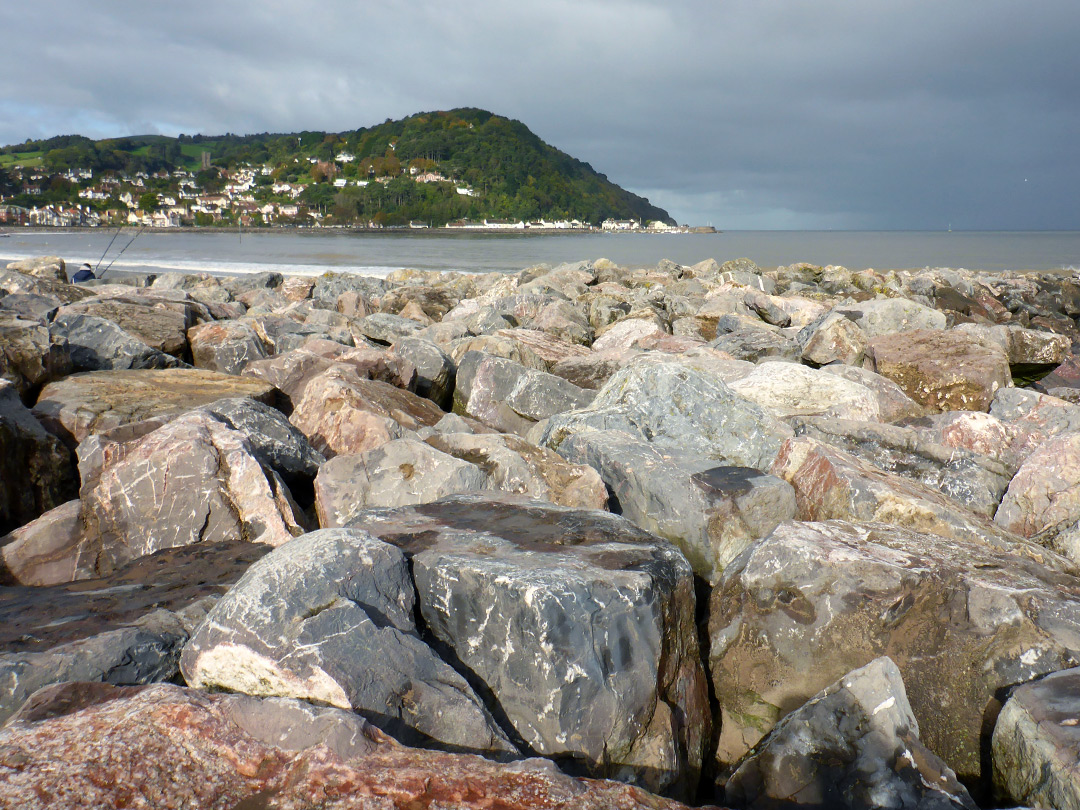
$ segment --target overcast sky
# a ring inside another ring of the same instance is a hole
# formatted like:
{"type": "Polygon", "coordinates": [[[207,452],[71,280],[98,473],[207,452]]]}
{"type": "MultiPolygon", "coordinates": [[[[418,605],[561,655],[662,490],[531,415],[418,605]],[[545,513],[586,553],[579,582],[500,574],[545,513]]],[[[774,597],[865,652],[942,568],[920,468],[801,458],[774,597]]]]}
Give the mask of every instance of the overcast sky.
{"type": "Polygon", "coordinates": [[[418,112],[472,105],[520,120],[545,140],[669,211],[679,221],[731,230],[763,228],[978,229],[1080,229],[1080,2],[1073,0],[714,0],[707,2],[600,0],[443,0],[183,0],[4,0],[0,13],[0,145],[56,135],[204,134],[349,130],[418,112]]]}

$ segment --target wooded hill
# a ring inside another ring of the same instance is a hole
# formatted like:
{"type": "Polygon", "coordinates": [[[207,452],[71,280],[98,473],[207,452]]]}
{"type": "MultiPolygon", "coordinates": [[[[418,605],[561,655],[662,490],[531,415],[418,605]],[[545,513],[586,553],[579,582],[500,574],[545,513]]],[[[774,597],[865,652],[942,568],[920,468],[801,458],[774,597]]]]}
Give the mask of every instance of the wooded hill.
{"type": "Polygon", "coordinates": [[[673,221],[667,212],[613,183],[590,166],[545,143],[522,123],[479,109],[467,108],[421,114],[341,134],[310,131],[286,134],[202,136],[137,136],[96,141],[79,136],[64,136],[0,148],[0,169],[21,166],[52,176],[79,169],[93,170],[93,183],[108,175],[130,177],[140,172],[150,175],[183,169],[194,173],[203,192],[223,189],[225,177],[247,167],[269,168],[255,173],[253,193],[257,202],[284,198],[273,186],[287,183],[307,186],[295,201],[324,213],[332,222],[373,222],[390,225],[419,221],[438,226],[457,219],[577,220],[597,224],[608,218],[673,221]],[[209,153],[210,168],[205,170],[203,153],[209,153]]]}

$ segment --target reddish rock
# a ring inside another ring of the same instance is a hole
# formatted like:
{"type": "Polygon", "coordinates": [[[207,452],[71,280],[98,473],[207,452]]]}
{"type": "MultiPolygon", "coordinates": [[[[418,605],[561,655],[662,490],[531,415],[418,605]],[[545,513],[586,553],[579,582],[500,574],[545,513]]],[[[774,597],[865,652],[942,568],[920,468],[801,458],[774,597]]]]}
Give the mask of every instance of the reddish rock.
{"type": "Polygon", "coordinates": [[[873,370],[894,381],[916,402],[936,410],[967,410],[988,411],[996,391],[1011,385],[1011,373],[1007,353],[995,344],[988,344],[964,332],[926,329],[917,329],[873,338],[868,346],[873,370]]]}
{"type": "Polygon", "coordinates": [[[252,326],[241,321],[217,321],[192,327],[187,334],[195,367],[233,375],[239,374],[250,361],[261,359],[267,357],[267,349],[252,326]]]}
{"type": "Polygon", "coordinates": [[[299,810],[317,807],[327,810],[416,810],[454,807],[460,810],[678,810],[686,806],[616,782],[576,779],[560,773],[550,762],[534,759],[503,765],[474,756],[411,749],[398,745],[354,715],[339,709],[318,708],[286,699],[259,700],[235,695],[209,695],[175,686],[118,687],[102,684],[66,684],[40,691],[0,732],[0,804],[14,808],[195,807],[205,810],[299,810]]]}
{"type": "Polygon", "coordinates": [[[303,533],[302,517],[277,474],[264,470],[247,439],[207,414],[199,411],[185,414],[139,439],[120,446],[91,480],[84,481],[81,493],[85,534],[79,548],[77,565],[100,574],[107,574],[125,562],[164,549],[196,543],[238,539],[277,546],[303,533]]]}
{"type": "Polygon", "coordinates": [[[74,581],[80,577],[76,564],[77,548],[81,538],[80,501],[72,500],[48,511],[35,520],[0,539],[0,583],[7,579],[22,585],[42,586],[74,581]]]}
{"type": "Polygon", "coordinates": [[[268,359],[251,361],[243,370],[243,376],[262,379],[279,389],[284,395],[286,411],[291,411],[302,399],[308,383],[315,377],[332,367],[339,366],[350,369],[358,378],[376,380],[407,390],[414,390],[417,371],[411,362],[390,350],[369,345],[350,347],[324,339],[311,339],[299,348],[268,359]]]}
{"type": "Polygon", "coordinates": [[[339,367],[333,367],[310,380],[290,419],[308,438],[314,447],[328,458],[341,454],[361,453],[403,436],[405,431],[434,426],[446,414],[430,401],[384,382],[360,378],[350,370],[339,367]]]}
{"type": "Polygon", "coordinates": [[[844,451],[810,438],[798,437],[784,442],[772,466],[771,473],[788,481],[795,488],[798,510],[797,519],[811,521],[839,519],[864,522],[875,521],[1024,554],[1068,569],[1069,565],[1058,556],[1030,544],[956,503],[935,489],[893,473],[887,472],[844,451]]]}
{"type": "Polygon", "coordinates": [[[495,336],[516,342],[527,348],[544,361],[544,371],[550,372],[554,366],[565,360],[589,357],[593,352],[586,347],[569,341],[550,333],[533,329],[503,329],[495,332],[495,336]]]}

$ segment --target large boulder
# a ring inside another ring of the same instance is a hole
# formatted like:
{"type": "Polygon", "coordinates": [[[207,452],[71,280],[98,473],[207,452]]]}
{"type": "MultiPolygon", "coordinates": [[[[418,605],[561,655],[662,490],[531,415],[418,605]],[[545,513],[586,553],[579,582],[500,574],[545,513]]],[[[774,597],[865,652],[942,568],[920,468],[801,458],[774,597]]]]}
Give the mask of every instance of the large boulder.
{"type": "Polygon", "coordinates": [[[467,352],[458,367],[454,401],[455,412],[469,416],[501,432],[524,435],[538,422],[554,415],[586,406],[593,399],[593,393],[577,387],[560,377],[527,368],[510,360],[476,352],[467,352]]]}
{"type": "Polygon", "coordinates": [[[881,413],[876,396],[867,387],[835,375],[826,374],[804,366],[786,362],[769,361],[760,363],[750,374],[729,383],[730,388],[737,394],[768,409],[782,417],[816,415],[873,420],[881,413]]]}
{"type": "Polygon", "coordinates": [[[66,304],[92,297],[93,293],[86,288],[57,280],[34,276],[17,271],[5,270],[0,270],[0,290],[8,295],[27,294],[56,297],[66,304]]]}
{"type": "Polygon", "coordinates": [[[924,437],[935,443],[985,456],[999,462],[1014,473],[1023,461],[1046,439],[1046,435],[1039,429],[1019,423],[1006,422],[989,413],[962,411],[951,411],[908,420],[900,423],[918,430],[924,437]]]}
{"type": "Polygon", "coordinates": [[[903,419],[921,416],[926,413],[926,408],[913,400],[894,382],[879,374],[860,367],[834,363],[820,368],[822,373],[835,375],[864,386],[875,394],[879,408],[881,421],[892,423],[903,419]]]}
{"type": "Polygon", "coordinates": [[[290,488],[308,486],[326,459],[314,449],[301,431],[297,428],[279,411],[262,402],[246,397],[234,397],[217,400],[199,409],[242,434],[250,445],[253,453],[260,463],[278,473],[290,488]]]}
{"type": "Polygon", "coordinates": [[[414,588],[403,552],[358,530],[338,529],[312,532],[262,559],[216,604],[184,650],[180,665],[188,684],[201,688],[227,689],[259,696],[298,697],[356,711],[408,744],[433,744],[451,749],[503,753],[517,753],[463,677],[441,659],[420,638],[414,619],[414,588]]]}
{"type": "Polygon", "coordinates": [[[483,434],[457,432],[432,435],[425,439],[433,448],[475,465],[487,475],[486,487],[550,502],[561,506],[603,509],[608,505],[607,489],[599,474],[591,466],[569,463],[550,449],[538,447],[513,434],[483,434]]]}
{"type": "Polygon", "coordinates": [[[988,411],[997,390],[1013,385],[1007,354],[999,347],[958,331],[917,329],[875,338],[870,341],[869,353],[874,371],[894,381],[915,401],[934,410],[967,410],[988,411]]]}
{"type": "Polygon", "coordinates": [[[96,316],[69,312],[57,316],[49,326],[50,334],[60,342],[67,341],[73,368],[77,371],[91,371],[121,369],[157,369],[187,366],[176,357],[149,346],[139,339],[129,334],[110,320],[96,316]]]}
{"type": "Polygon", "coordinates": [[[44,256],[18,260],[7,264],[5,268],[36,277],[64,283],[68,282],[65,260],[58,256],[44,256]]]}
{"type": "Polygon", "coordinates": [[[1024,429],[1037,431],[1048,438],[1066,432],[1080,430],[1080,406],[1054,396],[1039,392],[1016,388],[1004,388],[996,392],[989,413],[1004,422],[1024,429]]]}
{"type": "Polygon", "coordinates": [[[796,336],[796,342],[801,349],[801,360],[811,365],[822,366],[836,362],[849,365],[859,363],[865,352],[868,339],[866,334],[854,321],[837,312],[829,311],[801,329],[796,336]]]}
{"type": "Polygon", "coordinates": [[[1061,810],[1077,810],[1080,806],[1080,774],[1076,766],[1080,755],[1080,670],[1074,668],[1051,674],[1039,680],[1021,685],[1014,690],[998,716],[993,732],[992,753],[994,786],[999,793],[1013,802],[1038,807],[1052,807],[1061,810]]]}
{"type": "Polygon", "coordinates": [[[824,523],[786,523],[752,546],[731,565],[712,595],[709,623],[711,673],[722,720],[716,757],[720,768],[734,765],[784,717],[838,678],[884,654],[893,659],[902,674],[923,742],[966,781],[987,777],[981,752],[998,709],[999,689],[1074,665],[1080,650],[1080,585],[1074,577],[1056,572],[1032,560],[965,541],[883,525],[832,521],[824,523]]]}
{"type": "Polygon", "coordinates": [[[334,366],[312,378],[304,388],[303,397],[295,406],[289,420],[306,435],[313,446],[327,458],[342,454],[358,453],[373,449],[391,440],[404,437],[406,432],[433,426],[445,415],[433,402],[384,382],[359,378],[351,369],[334,366]]]}
{"type": "MultiPolygon", "coordinates": [[[[451,408],[456,376],[456,367],[450,357],[434,342],[418,337],[405,337],[394,343],[389,352],[395,357],[413,366],[416,370],[415,393],[434,402],[441,408],[447,410],[451,408]]],[[[407,384],[399,387],[411,387],[407,384]]]]}
{"type": "Polygon", "coordinates": [[[740,808],[821,807],[875,810],[882,808],[922,808],[926,810],[978,810],[975,804],[952,770],[920,742],[918,722],[912,712],[899,670],[889,658],[881,657],[837,680],[783,719],[724,782],[726,802],[740,808]]]}
{"type": "Polygon", "coordinates": [[[231,539],[279,545],[302,533],[303,519],[278,474],[263,468],[245,437],[207,414],[196,411],[184,415],[109,454],[103,467],[83,483],[81,494],[85,535],[79,549],[78,567],[106,574],[128,561],[164,548],[231,539]]]}
{"type": "Polygon", "coordinates": [[[408,438],[393,440],[362,453],[337,456],[322,466],[315,481],[315,503],[320,525],[324,529],[343,526],[364,509],[427,503],[450,495],[483,490],[488,482],[488,475],[477,466],[441,451],[424,442],[408,438]]]}
{"type": "Polygon", "coordinates": [[[710,459],[716,464],[752,467],[767,470],[784,440],[793,435],[791,428],[763,408],[737,395],[723,382],[695,369],[676,362],[642,362],[626,367],[612,377],[587,408],[553,416],[543,434],[542,443],[556,451],[569,436],[587,430],[619,430],[652,442],[663,452],[686,457],[710,459]]]}
{"type": "Polygon", "coordinates": [[[242,321],[216,321],[195,326],[187,331],[194,367],[237,376],[251,361],[267,358],[268,353],[266,347],[252,326],[242,321]]]}
{"type": "Polygon", "coordinates": [[[1030,538],[1059,552],[1080,564],[1080,431],[1061,434],[1041,444],[1028,456],[1011,481],[994,518],[996,524],[1008,531],[1030,538]]]}
{"type": "Polygon", "coordinates": [[[30,521],[73,497],[77,491],[78,484],[70,451],[55,437],[47,433],[22,402],[14,385],[0,379],[0,533],[5,533],[30,521]]]}
{"type": "Polygon", "coordinates": [[[208,810],[335,808],[341,810],[448,808],[459,810],[548,810],[573,807],[582,810],[686,810],[686,806],[616,782],[576,779],[561,773],[549,762],[536,758],[505,765],[475,756],[401,747],[353,713],[332,707],[316,707],[298,700],[205,693],[168,684],[134,687],[73,683],[42,690],[0,733],[0,804],[31,810],[62,807],[172,806],[208,810]]]}
{"type": "Polygon", "coordinates": [[[987,517],[973,512],[927,485],[883,469],[829,444],[807,437],[799,437],[784,443],[770,471],[788,482],[795,488],[798,507],[797,518],[801,520],[826,520],[837,519],[864,522],[874,521],[1029,554],[1039,559],[1056,558],[1052,553],[1043,554],[1039,547],[1024,543],[1020,537],[994,525],[987,517]]]}
{"type": "Polygon", "coordinates": [[[126,332],[151,347],[168,354],[180,356],[188,349],[187,331],[195,322],[195,310],[191,305],[147,296],[98,297],[63,306],[57,315],[82,314],[100,317],[113,322],[126,332]]]}
{"type": "Polygon", "coordinates": [[[607,512],[566,508],[506,495],[458,496],[422,506],[362,513],[352,524],[404,549],[410,557],[422,615],[430,631],[472,673],[504,717],[511,735],[537,754],[553,757],[584,773],[638,783],[654,791],[693,796],[709,731],[709,711],[694,622],[695,601],[692,571],[681,554],[670,545],[607,512]]]}
{"type": "Polygon", "coordinates": [[[560,445],[559,452],[568,460],[595,468],[612,494],[612,505],[618,512],[638,526],[674,543],[684,554],[698,576],[715,583],[726,565],[755,540],[766,535],[781,522],[796,517],[794,489],[784,481],[751,468],[716,466],[715,461],[663,452],[660,447],[623,431],[597,430],[574,433],[560,445]]]}
{"type": "Polygon", "coordinates": [[[141,369],[104,371],[76,374],[45,386],[32,411],[51,432],[73,447],[91,434],[150,418],[176,415],[222,398],[243,396],[272,404],[275,395],[273,386],[256,379],[246,379],[204,370],[188,369],[172,369],[156,370],[141,369]]]}
{"type": "Polygon", "coordinates": [[[38,688],[64,681],[101,681],[118,684],[145,683],[176,678],[181,649],[208,609],[268,547],[234,540],[162,551],[131,563],[105,578],[52,586],[0,588],[0,706],[1,723],[38,688]]]}
{"type": "Polygon", "coordinates": [[[328,340],[314,339],[306,342],[299,348],[271,358],[251,361],[244,369],[243,376],[259,378],[271,384],[283,393],[283,408],[290,413],[302,399],[308,383],[323,372],[335,366],[348,369],[361,379],[370,379],[388,383],[400,388],[411,390],[417,385],[417,369],[411,361],[385,348],[368,345],[349,347],[328,340]]]}
{"type": "Polygon", "coordinates": [[[935,443],[914,428],[853,419],[830,419],[822,417],[800,418],[795,426],[796,434],[821,441],[843,450],[887,472],[895,473],[939,491],[960,505],[988,518],[993,517],[1015,471],[1014,467],[961,448],[935,443]]]}
{"type": "Polygon", "coordinates": [[[27,320],[13,313],[0,312],[0,381],[7,381],[14,384],[24,402],[31,404],[35,395],[43,385],[66,375],[73,371],[69,347],[60,335],[51,335],[47,326],[36,320],[27,320]]]}
{"type": "Polygon", "coordinates": [[[947,318],[945,314],[937,310],[904,298],[887,298],[870,300],[855,304],[850,304],[837,307],[834,311],[854,321],[866,335],[872,338],[880,336],[917,330],[942,330],[946,328],[947,318]]]}
{"type": "Polygon", "coordinates": [[[13,584],[39,586],[71,582],[90,574],[77,568],[78,548],[82,538],[81,502],[76,499],[57,506],[0,539],[0,584],[13,584]]]}

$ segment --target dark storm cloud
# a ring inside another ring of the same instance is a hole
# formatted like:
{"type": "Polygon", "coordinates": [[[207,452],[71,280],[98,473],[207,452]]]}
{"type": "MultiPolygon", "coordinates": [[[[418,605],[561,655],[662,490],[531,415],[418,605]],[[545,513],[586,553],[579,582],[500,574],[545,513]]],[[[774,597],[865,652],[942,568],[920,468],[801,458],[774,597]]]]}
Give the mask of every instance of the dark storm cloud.
{"type": "Polygon", "coordinates": [[[1080,6],[1073,1],[950,0],[877,3],[810,0],[670,3],[587,0],[583,2],[260,2],[236,0],[179,4],[40,2],[0,10],[0,143],[75,131],[95,137],[158,131],[166,134],[350,129],[423,110],[477,105],[521,120],[548,141],[672,212],[680,221],[711,222],[719,227],[1080,228],[1080,164],[1073,141],[1080,128],[1080,6]]]}

